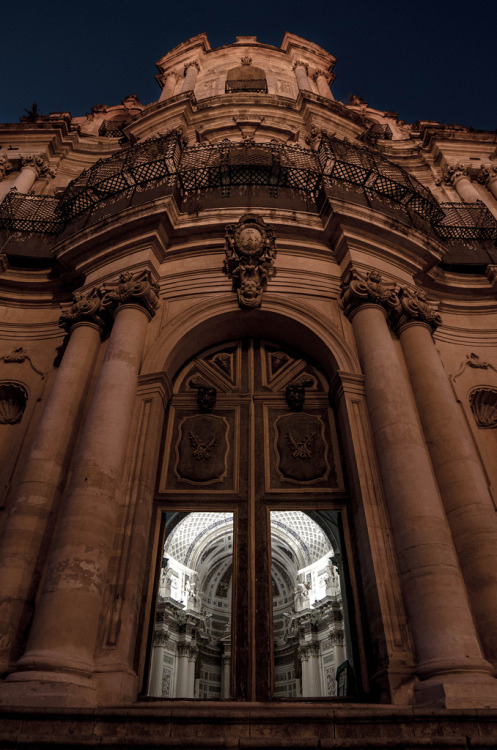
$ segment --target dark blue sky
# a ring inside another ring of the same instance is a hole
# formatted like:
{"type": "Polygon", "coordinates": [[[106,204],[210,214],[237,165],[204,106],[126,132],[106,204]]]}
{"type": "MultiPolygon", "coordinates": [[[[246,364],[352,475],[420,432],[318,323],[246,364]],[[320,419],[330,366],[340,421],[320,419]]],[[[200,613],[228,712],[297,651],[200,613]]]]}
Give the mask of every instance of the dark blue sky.
{"type": "Polygon", "coordinates": [[[63,110],[82,116],[96,103],[117,104],[124,96],[135,92],[144,104],[158,99],[159,89],[154,79],[155,61],[178,43],[205,30],[213,47],[233,42],[237,34],[257,34],[258,40],[279,46],[286,29],[319,44],[337,57],[337,78],[333,86],[334,97],[345,102],[355,92],[379,109],[398,111],[401,119],[411,122],[424,118],[490,130],[497,130],[497,54],[496,50],[497,0],[460,3],[444,0],[345,2],[290,0],[282,4],[269,0],[250,2],[184,0],[172,2],[87,0],[82,3],[26,0],[8,4],[1,14],[3,31],[0,47],[0,122],[15,122],[35,100],[42,114],[63,110]]]}

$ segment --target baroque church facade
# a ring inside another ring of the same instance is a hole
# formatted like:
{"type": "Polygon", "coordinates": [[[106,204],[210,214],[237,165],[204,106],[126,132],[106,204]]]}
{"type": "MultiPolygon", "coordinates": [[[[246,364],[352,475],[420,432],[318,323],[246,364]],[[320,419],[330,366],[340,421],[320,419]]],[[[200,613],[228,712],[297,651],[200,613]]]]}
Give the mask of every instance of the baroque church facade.
{"type": "Polygon", "coordinates": [[[429,121],[409,124],[353,95],[346,105],[332,96],[334,56],[289,32],[278,49],[247,35],[214,50],[203,33],[177,46],[157,62],[160,98],[146,107],[132,94],[115,106],[97,105],[84,117],[31,112],[17,124],[0,124],[0,581],[0,746],[42,747],[47,744],[164,747],[419,747],[495,746],[497,736],[497,494],[497,142],[495,133],[429,121]]]}

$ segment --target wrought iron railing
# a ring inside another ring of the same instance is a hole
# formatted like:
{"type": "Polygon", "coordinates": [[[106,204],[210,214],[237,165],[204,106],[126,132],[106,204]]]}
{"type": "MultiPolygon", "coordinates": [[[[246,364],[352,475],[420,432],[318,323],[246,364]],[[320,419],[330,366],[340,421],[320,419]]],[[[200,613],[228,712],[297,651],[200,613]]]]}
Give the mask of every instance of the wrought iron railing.
{"type": "Polygon", "coordinates": [[[392,140],[392,131],[388,124],[376,123],[372,123],[362,136],[362,140],[369,143],[375,144],[381,140],[392,140]]]}
{"type": "Polygon", "coordinates": [[[103,137],[108,137],[121,138],[124,134],[124,128],[129,121],[129,120],[104,120],[99,129],[99,135],[103,137]]]}
{"type": "Polygon", "coordinates": [[[54,236],[60,233],[64,226],[64,222],[58,210],[59,200],[51,196],[33,196],[19,193],[15,190],[10,190],[0,204],[0,229],[15,233],[27,233],[44,234],[54,236]]]}
{"type": "Polygon", "coordinates": [[[433,223],[443,218],[443,213],[431,192],[407,172],[396,164],[364,148],[328,137],[323,137],[317,151],[325,187],[331,187],[335,180],[360,187],[367,194],[369,193],[398,204],[433,223]]]}
{"type": "Polygon", "coordinates": [[[318,165],[312,151],[298,146],[289,146],[274,142],[256,144],[252,141],[235,143],[226,140],[216,145],[202,144],[184,150],[177,176],[181,193],[185,195],[197,191],[212,188],[221,188],[223,195],[228,196],[232,187],[239,186],[267,186],[271,194],[276,195],[278,188],[291,188],[316,197],[320,184],[320,174],[318,165]]]}
{"type": "Polygon", "coordinates": [[[109,158],[98,162],[70,183],[61,197],[60,210],[65,220],[70,220],[104,200],[131,188],[161,179],[168,178],[173,185],[181,156],[181,139],[178,134],[154,138],[128,149],[121,151],[109,158]]]}
{"type": "Polygon", "coordinates": [[[442,219],[434,225],[435,230],[439,237],[446,240],[479,241],[497,240],[497,220],[482,201],[477,201],[473,203],[439,203],[444,215],[442,219]]]}
{"type": "Polygon", "coordinates": [[[225,84],[225,93],[248,92],[267,93],[268,89],[267,84],[267,80],[265,79],[253,79],[231,80],[227,80],[225,84]]]}
{"type": "Polygon", "coordinates": [[[165,185],[175,189],[180,202],[212,189],[227,197],[233,187],[254,186],[266,188],[271,196],[276,197],[279,189],[289,189],[307,201],[318,201],[324,190],[329,197],[362,202],[418,225],[420,216],[424,221],[421,226],[432,226],[438,237],[444,240],[469,242],[497,240],[497,221],[483,203],[438,203],[427,188],[396,164],[364,148],[328,137],[322,139],[317,152],[295,145],[291,146],[275,142],[259,143],[249,140],[239,143],[226,140],[216,144],[204,144],[183,148],[181,134],[175,132],[150,140],[100,161],[69,184],[59,201],[51,196],[29,196],[10,191],[0,206],[0,229],[17,232],[57,235],[69,221],[102,205],[111,197],[133,192],[138,186],[143,191],[153,187],[155,191],[165,185]]]}

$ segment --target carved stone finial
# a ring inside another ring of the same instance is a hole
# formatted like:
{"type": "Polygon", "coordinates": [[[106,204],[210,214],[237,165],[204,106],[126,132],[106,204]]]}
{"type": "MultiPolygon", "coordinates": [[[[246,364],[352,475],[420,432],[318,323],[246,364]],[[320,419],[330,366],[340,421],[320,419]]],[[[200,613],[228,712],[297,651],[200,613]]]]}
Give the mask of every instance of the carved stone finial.
{"type": "Polygon", "coordinates": [[[239,305],[241,309],[252,309],[261,306],[262,292],[266,289],[268,281],[275,274],[274,263],[276,252],[273,229],[270,225],[266,225],[262,217],[255,214],[244,214],[237,224],[227,225],[225,237],[226,243],[225,249],[224,272],[231,276],[233,281],[233,289],[237,291],[239,305]]]}
{"type": "Polygon", "coordinates": [[[110,321],[106,311],[102,306],[102,291],[95,288],[85,294],[78,291],[73,293],[73,302],[70,306],[63,308],[59,321],[60,326],[69,332],[73,326],[79,323],[86,322],[96,325],[100,330],[102,334],[110,321]]]}
{"type": "Polygon", "coordinates": [[[310,377],[304,376],[286,385],[285,398],[290,409],[295,412],[302,411],[305,401],[305,388],[313,383],[313,381],[310,377]]]}
{"type": "Polygon", "coordinates": [[[143,307],[152,318],[155,313],[158,305],[159,297],[159,286],[151,280],[151,272],[147,269],[133,274],[128,271],[121,273],[118,282],[110,283],[104,283],[101,289],[102,297],[102,307],[114,310],[123,305],[128,304],[134,304],[143,307]]]}
{"type": "Polygon", "coordinates": [[[252,62],[252,58],[249,57],[249,56],[245,56],[241,58],[241,64],[244,66],[250,66],[252,62]]]}
{"type": "Polygon", "coordinates": [[[425,293],[421,290],[403,287],[397,290],[398,303],[393,309],[390,314],[390,319],[394,330],[399,332],[402,327],[414,321],[418,321],[428,324],[433,331],[443,322],[438,311],[438,303],[428,301],[425,293]]]}
{"type": "Polygon", "coordinates": [[[370,271],[365,275],[356,270],[352,270],[350,280],[346,283],[342,283],[341,288],[341,292],[340,303],[345,314],[348,317],[359,307],[365,304],[377,304],[389,311],[398,305],[398,300],[395,284],[385,284],[382,280],[381,274],[375,270],[370,271]]]}
{"type": "Polygon", "coordinates": [[[189,383],[190,387],[197,389],[197,404],[199,412],[204,413],[210,413],[215,406],[217,394],[215,387],[209,385],[199,378],[192,378],[189,383]]]}

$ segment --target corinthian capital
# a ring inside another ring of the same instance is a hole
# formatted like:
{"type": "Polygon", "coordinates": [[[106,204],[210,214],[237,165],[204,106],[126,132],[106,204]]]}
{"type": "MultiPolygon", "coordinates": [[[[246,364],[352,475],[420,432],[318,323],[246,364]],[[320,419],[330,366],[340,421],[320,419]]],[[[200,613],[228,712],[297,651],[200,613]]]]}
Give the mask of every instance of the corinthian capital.
{"type": "Polygon", "coordinates": [[[50,172],[49,164],[47,160],[44,156],[40,155],[24,155],[21,160],[22,168],[27,167],[35,170],[38,178],[50,172]]]}
{"type": "Polygon", "coordinates": [[[4,179],[7,174],[13,170],[13,166],[9,159],[4,155],[0,155],[0,179],[4,179]]]}
{"type": "Polygon", "coordinates": [[[297,67],[301,67],[305,68],[305,71],[307,75],[308,73],[308,69],[309,67],[307,62],[300,60],[298,60],[294,62],[292,69],[293,70],[295,71],[297,67]]]}
{"type": "Polygon", "coordinates": [[[442,320],[438,310],[438,303],[428,301],[426,295],[423,291],[406,287],[403,287],[398,290],[398,303],[395,308],[391,311],[390,318],[393,329],[398,332],[405,326],[413,322],[421,322],[427,324],[434,331],[441,324],[442,320]]]}
{"type": "Polygon", "coordinates": [[[449,165],[444,168],[441,180],[437,181],[440,183],[438,184],[443,183],[452,186],[457,179],[464,176],[470,178],[470,171],[468,167],[461,163],[460,163],[456,165],[449,165]]]}
{"type": "Polygon", "coordinates": [[[478,173],[477,178],[478,182],[486,186],[491,182],[497,179],[497,167],[494,165],[482,165],[478,173]]]}
{"type": "Polygon", "coordinates": [[[200,67],[198,62],[196,61],[192,61],[187,63],[184,65],[184,75],[186,75],[188,69],[192,67],[196,68],[197,72],[200,72],[200,67]]]}
{"type": "Polygon", "coordinates": [[[317,82],[318,77],[322,77],[325,78],[326,82],[329,84],[334,80],[336,76],[332,73],[328,71],[326,71],[322,69],[317,69],[311,76],[314,82],[317,82]]]}
{"type": "Polygon", "coordinates": [[[104,308],[114,310],[125,304],[131,304],[138,305],[144,308],[151,317],[155,314],[158,304],[159,296],[158,298],[159,289],[158,285],[152,281],[150,271],[144,270],[133,274],[128,271],[123,272],[119,277],[119,281],[115,283],[104,283],[101,290],[102,295],[102,304],[104,308]]]}
{"type": "Polygon", "coordinates": [[[381,274],[375,270],[369,271],[365,275],[356,270],[352,270],[351,275],[348,282],[342,283],[341,290],[340,303],[344,312],[347,317],[351,316],[356,309],[366,304],[373,304],[380,305],[389,312],[398,304],[398,298],[396,292],[396,285],[383,282],[381,274]]]}
{"type": "Polygon", "coordinates": [[[60,326],[69,332],[74,325],[81,323],[89,323],[98,327],[103,334],[110,321],[110,317],[102,306],[101,291],[95,288],[86,294],[77,291],[73,293],[73,303],[66,308],[63,308],[59,321],[60,326]]]}

